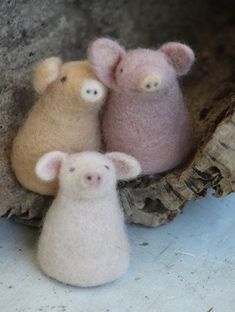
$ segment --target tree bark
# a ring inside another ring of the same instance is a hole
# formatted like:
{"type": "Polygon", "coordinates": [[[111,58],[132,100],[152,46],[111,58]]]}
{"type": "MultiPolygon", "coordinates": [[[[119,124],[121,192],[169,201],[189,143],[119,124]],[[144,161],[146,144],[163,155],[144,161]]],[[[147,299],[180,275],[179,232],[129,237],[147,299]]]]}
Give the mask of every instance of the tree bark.
{"type": "MultiPolygon", "coordinates": [[[[1,177],[0,192],[0,216],[10,217],[31,225],[39,225],[52,199],[48,197],[43,197],[25,190],[18,184],[10,168],[9,158],[12,141],[27,112],[33,103],[34,96],[30,84],[29,74],[33,63],[44,57],[61,54],[68,59],[85,55],[85,50],[88,40],[98,35],[101,28],[101,34],[121,38],[125,46],[136,47],[139,43],[143,46],[156,47],[164,41],[175,39],[185,42],[195,48],[197,57],[196,63],[190,75],[183,80],[183,90],[192,115],[198,142],[194,152],[185,163],[170,172],[159,175],[145,176],[128,183],[119,183],[120,195],[128,221],[149,226],[157,226],[171,221],[180,213],[187,202],[205,197],[208,188],[214,188],[216,196],[224,196],[235,190],[235,78],[234,5],[231,0],[225,4],[220,1],[200,0],[196,5],[184,0],[180,0],[174,5],[169,1],[146,2],[139,1],[130,1],[126,7],[124,3],[113,11],[112,6],[115,1],[106,6],[103,0],[94,1],[92,9],[87,10],[85,0],[78,5],[59,0],[57,10],[48,10],[51,4],[46,0],[40,1],[40,8],[37,1],[32,0],[23,8],[27,14],[27,6],[31,4],[45,15],[40,25],[32,25],[26,14],[15,22],[15,26],[5,20],[7,32],[3,34],[1,42],[5,49],[0,50],[0,55],[4,60],[0,74],[1,81],[0,152],[0,173],[1,177]],[[21,34],[24,38],[19,41],[17,35],[23,18],[26,29],[31,24],[34,39],[27,33],[27,29],[21,34]],[[15,35],[13,41],[7,42],[11,29],[15,35]],[[125,16],[129,17],[121,25],[117,22],[125,16]],[[136,13],[145,4],[141,17],[136,13]],[[112,25],[107,22],[111,19],[115,21],[112,25]],[[82,52],[78,52],[82,42],[82,52]],[[89,24],[92,19],[95,26],[89,24]],[[105,8],[99,12],[98,7],[105,8]]],[[[4,10],[7,4],[3,3],[1,12],[5,13],[0,23],[10,16],[12,11],[7,14],[4,10]]],[[[19,4],[7,9],[22,12],[19,4]]]]}

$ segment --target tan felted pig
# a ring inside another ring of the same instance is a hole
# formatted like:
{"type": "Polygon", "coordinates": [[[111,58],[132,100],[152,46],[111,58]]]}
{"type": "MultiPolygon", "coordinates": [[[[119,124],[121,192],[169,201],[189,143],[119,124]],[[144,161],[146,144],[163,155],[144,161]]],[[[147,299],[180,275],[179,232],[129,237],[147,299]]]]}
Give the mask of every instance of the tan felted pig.
{"type": "Polygon", "coordinates": [[[13,169],[18,180],[24,187],[32,191],[45,195],[54,195],[57,190],[57,181],[47,183],[40,180],[36,175],[34,169],[39,158],[46,153],[55,150],[60,150],[67,153],[74,153],[88,150],[99,151],[101,146],[101,140],[99,120],[99,112],[106,99],[107,90],[101,82],[99,82],[87,61],[75,61],[62,64],[62,61],[56,57],[52,57],[45,60],[38,65],[35,70],[33,80],[33,85],[35,89],[41,96],[30,112],[23,126],[19,131],[13,143],[11,158],[13,169]]]}

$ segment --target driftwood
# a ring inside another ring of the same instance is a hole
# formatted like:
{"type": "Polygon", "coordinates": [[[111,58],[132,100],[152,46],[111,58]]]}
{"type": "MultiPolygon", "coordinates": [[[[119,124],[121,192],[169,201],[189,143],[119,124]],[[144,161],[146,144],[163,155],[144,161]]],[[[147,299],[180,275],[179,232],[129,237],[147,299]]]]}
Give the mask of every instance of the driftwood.
{"type": "MultiPolygon", "coordinates": [[[[183,207],[187,202],[205,197],[209,187],[215,189],[215,196],[225,196],[235,190],[235,96],[234,47],[221,45],[221,36],[216,37],[207,42],[207,46],[199,52],[197,63],[191,78],[185,86],[187,95],[195,125],[195,129],[198,139],[198,143],[194,153],[183,166],[161,176],[143,177],[137,181],[121,187],[121,196],[128,220],[131,222],[143,224],[149,226],[156,226],[169,222],[182,212],[183,207]]],[[[232,32],[228,33],[223,38],[223,40],[230,38],[232,43],[232,32]]]]}
{"type": "MultiPolygon", "coordinates": [[[[149,14],[157,15],[159,11],[169,12],[169,16],[163,16],[163,25],[159,21],[160,39],[159,44],[172,38],[173,34],[177,39],[185,38],[186,42],[196,48],[197,60],[190,76],[183,80],[183,90],[193,118],[198,143],[194,152],[186,163],[170,172],[161,175],[145,176],[135,181],[120,184],[120,195],[128,221],[143,224],[149,226],[157,226],[171,221],[180,213],[187,202],[205,197],[208,189],[212,187],[215,191],[215,196],[224,196],[235,190],[235,54],[233,4],[227,7],[216,0],[211,6],[210,1],[202,1],[192,9],[188,1],[182,0],[178,2],[185,6],[185,11],[179,10],[166,1],[161,1],[153,7],[151,3],[145,7],[143,23],[158,23],[153,19],[149,20],[149,14]],[[173,26],[167,28],[168,21],[176,22],[173,26]],[[179,20],[177,23],[174,14],[178,14],[179,20]],[[188,24],[184,25],[186,19],[188,24]]],[[[3,93],[0,121],[3,125],[0,129],[1,134],[0,141],[0,172],[1,176],[0,193],[0,215],[13,218],[21,222],[33,225],[39,225],[43,216],[49,205],[51,198],[43,197],[24,190],[16,181],[10,169],[9,160],[10,146],[17,129],[26,113],[32,104],[32,90],[27,87],[29,80],[24,81],[20,75],[20,71],[13,67],[9,75],[9,79],[5,81],[2,88],[3,93]],[[22,84],[20,92],[13,87],[16,83],[22,84]],[[12,101],[9,100],[8,89],[12,92],[12,101]],[[14,71],[14,80],[10,75],[14,71]]],[[[115,29],[107,24],[108,31],[103,33],[113,36],[123,36],[123,41],[131,40],[131,44],[135,47],[140,40],[143,46],[151,46],[156,39],[154,32],[155,24],[149,24],[153,35],[142,40],[141,27],[134,37],[128,31],[123,35],[121,28],[115,29]]],[[[54,34],[53,44],[59,40],[64,32],[66,46],[71,47],[66,49],[67,56],[75,55],[76,46],[69,42],[70,29],[74,29],[76,22],[76,16],[81,12],[76,8],[68,8],[68,14],[74,14],[72,19],[68,19],[72,24],[62,28],[56,28],[51,30],[54,34]]],[[[131,4],[127,11],[138,29],[139,21],[139,16],[132,15],[133,10],[131,4]]],[[[94,38],[96,31],[88,27],[83,29],[85,35],[90,31],[90,36],[94,38]]],[[[82,14],[90,14],[84,8],[86,4],[82,0],[82,14]]],[[[113,11],[111,9],[101,13],[107,15],[113,11]]],[[[27,68],[28,74],[32,64],[36,61],[32,61],[27,68]]],[[[51,5],[43,0],[46,15],[46,5],[51,5]]],[[[56,47],[49,53],[55,55],[56,47]]],[[[122,8],[117,8],[117,12],[123,12],[122,8]]],[[[120,15],[112,16],[118,20],[120,15]]],[[[85,47],[87,42],[81,38],[85,47]]],[[[54,22],[47,27],[54,27],[54,22]]],[[[99,0],[101,6],[106,4],[99,0]]],[[[52,19],[57,21],[56,14],[52,19]]],[[[50,46],[47,41],[45,46],[50,46]]],[[[139,0],[137,4],[143,3],[139,0]]],[[[88,22],[90,17],[86,16],[88,22]]],[[[23,72],[23,61],[21,67],[23,72]]],[[[4,75],[1,80],[4,81],[4,75]]]]}

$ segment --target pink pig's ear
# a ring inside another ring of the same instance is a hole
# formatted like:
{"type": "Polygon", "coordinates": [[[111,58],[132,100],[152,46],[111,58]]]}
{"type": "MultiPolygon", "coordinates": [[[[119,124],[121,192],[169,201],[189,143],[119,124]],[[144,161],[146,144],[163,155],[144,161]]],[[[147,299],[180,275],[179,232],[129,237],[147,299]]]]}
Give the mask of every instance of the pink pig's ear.
{"type": "Polygon", "coordinates": [[[112,153],[107,153],[105,156],[110,159],[113,163],[116,169],[117,174],[117,178],[120,180],[127,180],[135,178],[141,173],[141,167],[139,162],[133,157],[124,153],[116,152],[110,152],[112,153]]]}
{"type": "Polygon", "coordinates": [[[88,59],[94,71],[98,77],[106,86],[110,88],[114,87],[115,83],[115,77],[114,77],[116,65],[117,65],[121,57],[125,54],[125,50],[116,41],[109,39],[105,38],[101,38],[96,40],[92,43],[88,49],[88,59]]]}
{"type": "Polygon", "coordinates": [[[170,42],[165,44],[159,49],[164,53],[165,53],[173,66],[178,76],[185,75],[190,69],[195,59],[195,57],[194,53],[192,49],[186,45],[176,42],[170,42]]]}
{"type": "Polygon", "coordinates": [[[35,168],[35,172],[38,177],[43,181],[48,182],[55,180],[58,175],[62,162],[66,157],[66,153],[65,153],[58,151],[54,151],[46,154],[41,157],[38,161],[35,168]]]}

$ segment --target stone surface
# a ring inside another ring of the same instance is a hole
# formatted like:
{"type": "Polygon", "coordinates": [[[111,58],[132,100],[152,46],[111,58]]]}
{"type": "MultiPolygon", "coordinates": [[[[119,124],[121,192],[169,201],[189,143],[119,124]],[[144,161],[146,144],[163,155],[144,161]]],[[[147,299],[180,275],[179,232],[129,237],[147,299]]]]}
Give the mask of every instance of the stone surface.
{"type": "Polygon", "coordinates": [[[54,55],[62,56],[64,60],[84,58],[88,42],[95,37],[108,36],[117,38],[127,47],[145,46],[153,48],[168,40],[179,40],[192,46],[199,57],[190,77],[184,80],[184,89],[194,120],[199,140],[199,147],[196,154],[184,167],[162,177],[157,176],[147,177],[126,185],[121,185],[121,195],[129,221],[155,226],[169,221],[181,211],[185,202],[203,196],[208,187],[215,186],[218,195],[224,195],[234,190],[235,179],[232,141],[235,133],[233,129],[234,87],[234,5],[232,0],[226,2],[207,0],[192,1],[154,0],[112,1],[98,0],[94,1],[44,0],[13,1],[9,0],[0,2],[0,113],[0,199],[1,203],[0,215],[18,218],[23,222],[37,223],[51,200],[26,191],[17,183],[10,169],[9,157],[12,140],[36,98],[31,86],[31,71],[34,64],[43,58],[54,55]],[[216,143],[222,138],[222,145],[216,143]],[[213,158],[208,159],[208,151],[213,158]]]}

